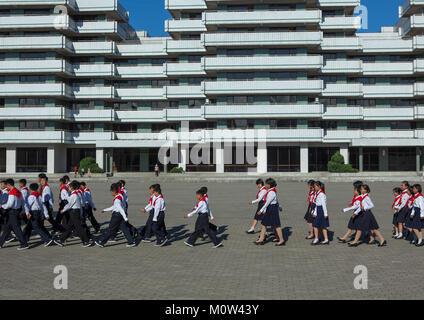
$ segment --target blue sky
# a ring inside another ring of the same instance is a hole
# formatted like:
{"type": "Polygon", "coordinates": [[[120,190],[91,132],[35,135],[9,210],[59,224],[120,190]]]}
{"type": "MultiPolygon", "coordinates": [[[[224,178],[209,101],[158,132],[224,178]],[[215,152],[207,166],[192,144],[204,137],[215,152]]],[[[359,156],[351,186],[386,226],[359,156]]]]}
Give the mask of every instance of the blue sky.
{"type": "MultiPolygon", "coordinates": [[[[164,0],[119,0],[130,13],[132,26],[139,30],[147,30],[151,36],[159,36],[166,35],[164,31],[164,20],[171,18],[164,8],[164,0]]],[[[369,32],[378,31],[382,25],[392,25],[398,20],[398,6],[405,0],[361,0],[362,4],[368,8],[369,14],[369,32]]]]}

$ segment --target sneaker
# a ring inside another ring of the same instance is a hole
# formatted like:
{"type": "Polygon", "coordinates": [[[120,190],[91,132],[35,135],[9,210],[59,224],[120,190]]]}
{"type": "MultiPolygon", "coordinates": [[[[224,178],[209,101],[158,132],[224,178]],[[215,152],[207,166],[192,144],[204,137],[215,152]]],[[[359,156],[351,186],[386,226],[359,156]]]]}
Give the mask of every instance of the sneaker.
{"type": "Polygon", "coordinates": [[[255,231],[253,230],[249,230],[245,232],[248,234],[255,234],[255,231]]]}
{"type": "Polygon", "coordinates": [[[29,245],[22,245],[16,250],[20,251],[24,250],[29,249],[29,245]]]}
{"type": "Polygon", "coordinates": [[[51,239],[47,242],[46,242],[44,246],[47,247],[51,246],[53,244],[54,240],[52,239],[51,239]]]}
{"type": "Polygon", "coordinates": [[[96,243],[94,244],[101,248],[102,248],[106,247],[101,243],[97,241],[93,242],[96,243]]]}
{"type": "Polygon", "coordinates": [[[99,234],[101,231],[101,229],[97,229],[99,230],[94,230],[93,234],[94,233],[95,234],[99,234]]]}
{"type": "Polygon", "coordinates": [[[108,243],[115,243],[118,241],[114,239],[110,239],[109,238],[108,243]]]}
{"type": "Polygon", "coordinates": [[[15,237],[11,237],[5,241],[6,245],[8,243],[10,243],[16,240],[16,238],[15,237]]]}
{"type": "Polygon", "coordinates": [[[92,243],[88,242],[84,243],[83,243],[82,247],[86,247],[84,248],[88,247],[91,247],[92,245],[92,243]]]}
{"type": "Polygon", "coordinates": [[[224,245],[221,243],[218,244],[212,247],[215,249],[220,247],[224,245]]]}
{"type": "Polygon", "coordinates": [[[155,246],[158,247],[162,247],[169,241],[166,239],[162,241],[157,243],[155,246]]]}
{"type": "Polygon", "coordinates": [[[98,241],[94,241],[94,244],[99,247],[102,248],[104,248],[105,247],[103,243],[102,245],[102,243],[98,241]]]}
{"type": "Polygon", "coordinates": [[[66,245],[63,243],[59,240],[53,240],[55,244],[61,247],[64,247],[66,245]]]}
{"type": "Polygon", "coordinates": [[[136,245],[136,243],[132,242],[134,243],[127,244],[126,247],[129,248],[137,246],[136,245]]]}
{"type": "Polygon", "coordinates": [[[146,243],[150,243],[153,241],[150,239],[143,239],[142,242],[146,243]]]}
{"type": "Polygon", "coordinates": [[[185,240],[184,244],[189,247],[193,247],[195,246],[191,244],[186,241],[185,240]]]}

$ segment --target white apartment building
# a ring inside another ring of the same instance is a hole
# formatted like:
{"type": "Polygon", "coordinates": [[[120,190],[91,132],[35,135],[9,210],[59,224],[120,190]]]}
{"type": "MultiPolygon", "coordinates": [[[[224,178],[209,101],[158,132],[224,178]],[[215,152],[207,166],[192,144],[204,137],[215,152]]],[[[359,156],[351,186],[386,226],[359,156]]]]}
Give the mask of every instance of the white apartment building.
{"type": "Polygon", "coordinates": [[[350,164],[362,171],[421,171],[423,166],[424,124],[424,0],[407,0],[399,9],[400,20],[394,27],[385,27],[378,33],[357,32],[361,25],[361,17],[353,14],[360,0],[165,0],[165,6],[173,18],[164,24],[169,37],[148,37],[146,32],[134,30],[129,23],[129,13],[115,0],[0,0],[0,171],[9,173],[45,171],[51,173],[69,172],[85,156],[93,156],[105,171],[132,172],[151,171],[156,163],[174,159],[167,167],[180,166],[187,171],[232,172],[301,172],[326,171],[329,158],[339,150],[350,164]],[[160,147],[177,147],[176,156],[161,154],[160,147]],[[204,161],[198,164],[192,154],[200,155],[204,161]],[[251,151],[258,163],[249,161],[251,151]]]}

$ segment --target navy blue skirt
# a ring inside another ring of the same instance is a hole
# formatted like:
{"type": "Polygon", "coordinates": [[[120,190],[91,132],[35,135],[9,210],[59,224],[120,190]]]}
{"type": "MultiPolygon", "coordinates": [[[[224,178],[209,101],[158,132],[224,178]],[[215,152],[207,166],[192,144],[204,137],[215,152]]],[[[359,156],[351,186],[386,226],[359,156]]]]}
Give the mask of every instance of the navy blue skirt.
{"type": "Polygon", "coordinates": [[[397,226],[399,222],[399,218],[400,212],[397,212],[397,213],[393,215],[393,217],[392,224],[396,226],[397,226]]]}
{"type": "Polygon", "coordinates": [[[255,213],[254,220],[261,221],[263,220],[264,216],[264,214],[258,215],[257,212],[259,212],[262,208],[264,204],[264,202],[262,199],[258,204],[258,205],[257,209],[255,213]]]}
{"type": "Polygon", "coordinates": [[[316,205],[312,204],[310,204],[309,203],[308,208],[304,217],[304,220],[308,223],[313,223],[314,218],[313,217],[311,213],[313,209],[313,207],[316,205]]]}
{"type": "Polygon", "coordinates": [[[424,226],[424,224],[420,216],[420,209],[416,207],[415,207],[413,220],[409,215],[409,217],[404,225],[408,228],[416,229],[420,231],[424,226]]]}
{"type": "Polygon", "coordinates": [[[277,204],[272,204],[267,207],[267,208],[262,221],[262,225],[268,227],[281,227],[281,223],[279,215],[279,205],[277,204]]]}
{"type": "Polygon", "coordinates": [[[399,211],[398,216],[398,223],[406,223],[410,216],[411,210],[408,206],[406,206],[399,211]]]}
{"type": "Polygon", "coordinates": [[[352,216],[351,216],[348,223],[348,229],[352,230],[356,230],[355,221],[356,217],[356,215],[354,219],[352,216]]]}
{"type": "Polygon", "coordinates": [[[317,206],[316,210],[317,216],[314,218],[313,223],[313,227],[320,228],[327,228],[330,226],[328,217],[327,220],[324,215],[324,212],[322,206],[317,206]]]}
{"type": "Polygon", "coordinates": [[[355,219],[357,220],[355,224],[355,226],[358,228],[355,230],[359,230],[363,232],[367,232],[371,230],[378,230],[379,226],[376,219],[371,210],[366,210],[368,211],[361,212],[355,219]]]}

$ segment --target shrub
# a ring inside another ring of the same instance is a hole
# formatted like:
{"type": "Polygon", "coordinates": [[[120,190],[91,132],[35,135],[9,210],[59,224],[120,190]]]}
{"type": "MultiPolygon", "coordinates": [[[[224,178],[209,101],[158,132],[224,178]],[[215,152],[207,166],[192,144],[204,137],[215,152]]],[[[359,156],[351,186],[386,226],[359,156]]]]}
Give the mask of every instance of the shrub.
{"type": "Polygon", "coordinates": [[[184,173],[184,169],[180,167],[175,167],[171,169],[170,172],[171,173],[183,174],[184,173]]]}
{"type": "Polygon", "coordinates": [[[89,157],[82,159],[80,162],[79,170],[77,170],[81,173],[82,172],[82,168],[84,168],[84,172],[87,174],[89,168],[91,173],[103,173],[103,171],[97,164],[95,159],[91,157],[89,157]]]}
{"type": "Polygon", "coordinates": [[[358,172],[358,170],[353,168],[350,164],[345,164],[345,160],[343,156],[339,153],[341,152],[336,152],[332,157],[329,163],[328,164],[328,171],[334,173],[354,173],[358,172]]]}

